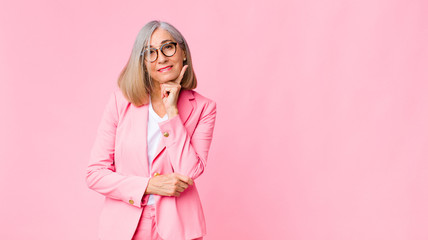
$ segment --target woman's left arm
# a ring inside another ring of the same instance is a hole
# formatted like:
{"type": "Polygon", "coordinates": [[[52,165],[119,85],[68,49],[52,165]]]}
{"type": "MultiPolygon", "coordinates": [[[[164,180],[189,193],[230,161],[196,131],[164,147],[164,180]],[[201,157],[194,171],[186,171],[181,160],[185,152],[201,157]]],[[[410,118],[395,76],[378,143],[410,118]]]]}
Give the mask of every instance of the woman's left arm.
{"type": "Polygon", "coordinates": [[[173,167],[174,172],[185,175],[193,179],[195,179],[202,174],[206,165],[209,151],[212,139],[216,116],[216,103],[210,100],[206,102],[194,132],[192,136],[189,135],[181,119],[178,115],[166,121],[159,123],[159,126],[162,133],[169,133],[163,136],[166,147],[166,151],[173,167]]]}

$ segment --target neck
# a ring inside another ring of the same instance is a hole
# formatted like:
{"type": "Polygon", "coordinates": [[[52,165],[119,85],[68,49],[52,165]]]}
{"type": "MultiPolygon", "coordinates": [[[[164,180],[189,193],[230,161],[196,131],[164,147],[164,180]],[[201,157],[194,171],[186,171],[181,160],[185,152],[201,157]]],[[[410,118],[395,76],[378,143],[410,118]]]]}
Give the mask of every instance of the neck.
{"type": "Polygon", "coordinates": [[[150,96],[152,103],[154,102],[158,103],[156,102],[162,101],[161,96],[161,90],[160,85],[157,81],[153,81],[153,85],[152,92],[151,91],[150,96]]]}

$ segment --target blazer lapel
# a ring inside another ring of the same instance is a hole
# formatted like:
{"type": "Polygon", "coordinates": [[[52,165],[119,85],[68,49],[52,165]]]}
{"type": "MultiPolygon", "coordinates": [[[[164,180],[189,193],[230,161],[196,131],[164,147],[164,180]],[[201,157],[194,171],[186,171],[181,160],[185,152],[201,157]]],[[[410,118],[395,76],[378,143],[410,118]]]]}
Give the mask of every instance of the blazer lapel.
{"type": "Polygon", "coordinates": [[[193,94],[191,91],[187,90],[181,92],[178,100],[177,105],[179,113],[179,115],[183,123],[183,125],[185,125],[193,110],[194,106],[193,107],[194,101],[192,101],[194,98],[193,94]]]}
{"type": "MultiPolygon", "coordinates": [[[[192,100],[194,99],[193,92],[189,90],[184,90],[180,92],[179,98],[177,104],[179,115],[183,123],[183,125],[186,125],[186,123],[190,116],[193,111],[194,107],[193,105],[196,104],[192,100]]],[[[165,148],[165,144],[163,140],[162,139],[159,143],[154,160],[152,161],[155,161],[159,155],[165,148]]]]}
{"type": "Polygon", "coordinates": [[[137,154],[138,163],[144,172],[150,173],[148,162],[147,149],[147,124],[143,124],[148,122],[148,104],[138,107],[136,107],[130,103],[131,107],[132,113],[130,128],[129,132],[134,140],[135,148],[139,150],[137,154]]]}

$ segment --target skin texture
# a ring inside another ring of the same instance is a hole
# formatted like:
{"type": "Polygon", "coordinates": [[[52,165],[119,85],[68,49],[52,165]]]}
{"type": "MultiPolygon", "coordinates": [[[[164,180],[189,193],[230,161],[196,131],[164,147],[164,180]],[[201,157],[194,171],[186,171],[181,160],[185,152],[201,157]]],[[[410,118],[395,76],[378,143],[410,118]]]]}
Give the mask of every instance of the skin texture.
{"type": "MultiPolygon", "coordinates": [[[[159,49],[157,61],[151,62],[146,62],[152,78],[154,87],[153,91],[150,95],[153,108],[156,113],[162,117],[166,114],[168,114],[168,119],[175,118],[178,114],[177,102],[181,87],[180,83],[187,68],[187,65],[183,66],[183,62],[186,56],[184,50],[182,50],[177,43],[177,51],[172,57],[166,57],[159,49]],[[158,71],[158,70],[168,66],[172,66],[170,70],[165,72],[158,71]]],[[[163,196],[173,196],[178,197],[189,185],[193,185],[193,181],[190,177],[175,173],[171,173],[171,174],[155,176],[150,179],[145,192],[147,194],[155,194],[163,196]]],[[[161,28],[157,28],[152,34],[150,43],[150,47],[159,48],[166,40],[170,40],[176,42],[174,38],[165,30],[161,28]]]]}

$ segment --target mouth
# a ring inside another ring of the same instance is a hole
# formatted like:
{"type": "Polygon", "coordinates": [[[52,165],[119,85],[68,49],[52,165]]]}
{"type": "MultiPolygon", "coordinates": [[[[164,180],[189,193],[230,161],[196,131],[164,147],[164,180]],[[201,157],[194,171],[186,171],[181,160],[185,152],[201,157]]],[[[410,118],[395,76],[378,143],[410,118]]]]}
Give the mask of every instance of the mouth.
{"type": "Polygon", "coordinates": [[[172,65],[168,66],[167,66],[163,68],[158,69],[159,72],[164,72],[168,71],[172,69],[172,65]]]}

